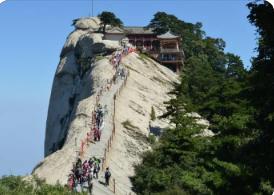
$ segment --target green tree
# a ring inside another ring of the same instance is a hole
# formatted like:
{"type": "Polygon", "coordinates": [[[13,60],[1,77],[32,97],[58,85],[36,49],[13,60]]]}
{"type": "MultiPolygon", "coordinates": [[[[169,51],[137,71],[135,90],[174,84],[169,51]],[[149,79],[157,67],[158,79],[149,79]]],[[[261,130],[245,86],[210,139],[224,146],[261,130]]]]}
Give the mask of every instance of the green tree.
{"type": "MultiPolygon", "coordinates": [[[[200,23],[192,24],[181,21],[176,17],[159,11],[154,17],[149,26],[154,28],[155,32],[162,33],[168,29],[182,36],[182,45],[186,54],[185,62],[183,71],[181,75],[181,83],[175,85],[175,90],[171,92],[176,98],[172,99],[167,105],[167,113],[162,117],[169,117],[171,122],[175,124],[176,128],[172,128],[164,133],[160,139],[159,144],[155,147],[153,151],[144,156],[142,165],[136,167],[136,175],[133,181],[134,186],[138,194],[155,193],[167,193],[167,189],[178,188],[185,192],[192,194],[249,194],[253,192],[250,174],[252,174],[249,164],[245,162],[250,160],[249,156],[245,154],[250,145],[257,135],[254,126],[253,115],[254,109],[250,104],[248,91],[249,87],[247,82],[248,72],[245,68],[239,56],[224,52],[225,42],[218,38],[206,37],[204,32],[201,29],[202,25],[200,23]],[[201,127],[194,128],[196,120],[190,119],[189,113],[197,112],[210,121],[210,128],[217,134],[213,137],[205,137],[199,136],[198,130],[201,131],[201,127]],[[176,154],[165,164],[163,164],[164,160],[159,158],[163,156],[171,155],[164,152],[170,150],[176,154]],[[178,158],[182,161],[184,165],[178,164],[178,158]],[[151,175],[151,177],[144,179],[146,175],[151,175]],[[154,186],[154,184],[162,184],[159,186],[154,186]],[[172,170],[175,170],[174,176],[172,170]]],[[[266,181],[264,186],[268,186],[266,181]]]]}
{"type": "Polygon", "coordinates": [[[86,193],[79,193],[70,191],[67,187],[62,186],[59,184],[53,185],[49,185],[45,183],[45,181],[40,179],[35,176],[32,179],[28,180],[23,179],[23,177],[19,176],[5,176],[1,178],[0,179],[0,194],[7,195],[73,195],[80,194],[84,195],[86,193]]]}
{"type": "Polygon", "coordinates": [[[114,13],[105,11],[102,12],[102,13],[97,16],[100,18],[101,22],[101,29],[104,34],[105,34],[106,30],[106,26],[109,25],[113,26],[117,26],[121,27],[123,24],[123,23],[120,19],[116,17],[114,13]]]}
{"type": "MultiPolygon", "coordinates": [[[[154,147],[153,151],[145,153],[141,165],[136,166],[135,170],[136,174],[132,179],[135,193],[146,195],[147,194],[170,194],[173,189],[174,194],[207,194],[212,192],[203,183],[200,177],[203,173],[203,168],[198,165],[204,160],[198,156],[200,152],[203,149],[207,142],[205,137],[199,136],[202,130],[203,126],[199,125],[195,122],[195,118],[187,113],[187,110],[181,107],[181,103],[183,96],[180,96],[180,98],[171,100],[168,104],[169,115],[172,121],[176,124],[176,128],[166,130],[154,147]]],[[[181,93],[179,86],[173,93],[181,93]]]]}
{"type": "Polygon", "coordinates": [[[156,118],[156,115],[154,107],[152,105],[151,109],[150,118],[153,122],[156,118]]]}
{"type": "Polygon", "coordinates": [[[151,28],[153,28],[155,33],[158,34],[162,34],[168,31],[174,26],[178,24],[178,22],[177,18],[173,15],[169,15],[164,12],[157,12],[154,16],[154,17],[150,22],[150,24],[146,27],[151,28]]]}
{"type": "Polygon", "coordinates": [[[186,96],[187,101],[185,103],[210,121],[210,128],[217,134],[211,139],[211,143],[207,149],[201,152],[200,156],[204,156],[205,162],[203,165],[204,169],[207,170],[207,174],[214,178],[210,181],[202,181],[216,194],[232,194],[249,193],[249,183],[245,182],[247,175],[247,170],[243,168],[245,164],[241,159],[244,153],[244,148],[253,137],[252,131],[248,128],[252,120],[252,113],[253,109],[249,105],[246,95],[247,85],[247,77],[248,73],[244,68],[243,64],[239,57],[229,53],[227,54],[223,53],[224,46],[224,42],[219,39],[206,38],[199,42],[203,49],[199,50],[186,60],[185,67],[181,82],[183,92],[186,96]]]}
{"type": "Polygon", "coordinates": [[[157,12],[154,16],[153,18],[147,26],[149,28],[153,28],[154,32],[157,34],[162,34],[168,31],[169,30],[175,34],[181,37],[182,39],[181,45],[184,50],[185,55],[187,58],[192,56],[194,52],[198,52],[197,51],[202,49],[200,46],[200,41],[205,34],[201,29],[202,28],[202,24],[198,22],[197,24],[188,23],[178,19],[176,16],[162,12],[157,12]]]}
{"type": "Polygon", "coordinates": [[[250,13],[248,16],[249,21],[257,28],[258,42],[257,50],[258,54],[253,60],[251,69],[250,82],[250,97],[254,106],[256,111],[255,114],[256,126],[259,130],[259,135],[250,149],[249,156],[250,154],[250,163],[252,167],[255,183],[259,191],[263,191],[265,194],[272,193],[274,186],[274,130],[274,84],[274,30],[274,15],[273,6],[266,1],[256,1],[248,4],[248,8],[250,9],[250,13]]]}

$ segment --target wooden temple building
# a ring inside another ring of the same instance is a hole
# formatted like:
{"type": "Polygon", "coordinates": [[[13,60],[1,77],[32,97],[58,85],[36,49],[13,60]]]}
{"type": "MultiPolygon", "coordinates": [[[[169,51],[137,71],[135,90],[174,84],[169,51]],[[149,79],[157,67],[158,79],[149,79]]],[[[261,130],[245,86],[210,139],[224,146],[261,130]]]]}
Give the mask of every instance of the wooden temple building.
{"type": "Polygon", "coordinates": [[[139,51],[146,53],[160,63],[179,73],[182,69],[184,57],[184,53],[180,46],[181,38],[173,34],[169,31],[161,35],[156,35],[151,28],[137,27],[124,27],[123,29],[116,27],[112,28],[107,30],[105,35],[105,39],[121,41],[126,39],[129,43],[136,47],[139,51]]]}

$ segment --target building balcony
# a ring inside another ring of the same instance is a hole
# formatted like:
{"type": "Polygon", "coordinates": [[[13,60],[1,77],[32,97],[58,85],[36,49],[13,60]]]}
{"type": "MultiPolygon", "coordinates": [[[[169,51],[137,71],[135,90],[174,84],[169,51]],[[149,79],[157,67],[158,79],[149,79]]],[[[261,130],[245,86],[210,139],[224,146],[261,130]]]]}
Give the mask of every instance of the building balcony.
{"type": "Polygon", "coordinates": [[[182,59],[160,59],[158,60],[162,62],[160,63],[182,63],[182,59]]]}
{"type": "Polygon", "coordinates": [[[181,51],[180,50],[175,48],[173,49],[169,49],[161,48],[160,51],[162,53],[180,53],[181,51]]]}
{"type": "Polygon", "coordinates": [[[129,37],[129,39],[128,37],[129,41],[135,42],[139,41],[143,42],[144,41],[159,41],[155,38],[133,38],[129,37]]]}

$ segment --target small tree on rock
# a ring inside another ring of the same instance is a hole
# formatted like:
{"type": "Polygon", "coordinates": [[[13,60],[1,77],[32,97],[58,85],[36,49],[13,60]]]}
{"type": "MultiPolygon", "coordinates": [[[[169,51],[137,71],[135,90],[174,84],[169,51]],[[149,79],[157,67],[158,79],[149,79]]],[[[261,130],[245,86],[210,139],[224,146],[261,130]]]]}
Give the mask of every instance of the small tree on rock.
{"type": "Polygon", "coordinates": [[[153,122],[156,118],[156,115],[153,105],[151,108],[151,112],[150,117],[153,122]]]}
{"type": "Polygon", "coordinates": [[[100,18],[101,22],[101,29],[104,34],[105,34],[106,30],[106,26],[108,25],[121,27],[123,24],[123,23],[120,19],[116,17],[114,13],[105,11],[102,12],[102,13],[97,16],[100,18]]]}

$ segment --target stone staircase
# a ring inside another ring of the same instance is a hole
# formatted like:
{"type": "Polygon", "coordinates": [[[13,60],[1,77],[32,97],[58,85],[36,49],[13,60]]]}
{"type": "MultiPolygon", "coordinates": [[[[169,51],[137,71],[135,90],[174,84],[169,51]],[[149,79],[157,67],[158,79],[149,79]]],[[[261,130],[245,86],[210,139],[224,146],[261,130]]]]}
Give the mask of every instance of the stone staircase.
{"type": "MultiPolygon", "coordinates": [[[[112,134],[113,127],[114,103],[114,96],[116,93],[122,86],[125,81],[122,79],[118,79],[115,84],[112,85],[109,91],[105,91],[101,96],[99,102],[104,108],[106,104],[107,109],[107,113],[104,117],[104,127],[103,127],[100,141],[96,142],[88,147],[83,157],[83,159],[89,159],[90,157],[94,157],[102,159],[104,159],[104,156],[105,150],[108,146],[108,141],[110,138],[112,134]]],[[[104,170],[101,169],[99,173],[99,178],[98,180],[94,180],[93,191],[93,195],[110,195],[114,194],[113,183],[108,187],[107,188],[104,184],[104,170]]],[[[122,64],[120,67],[125,68],[122,64]]],[[[110,170],[111,172],[111,168],[110,166],[110,170]]],[[[117,194],[119,193],[114,193],[117,194]]]]}

